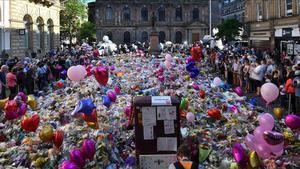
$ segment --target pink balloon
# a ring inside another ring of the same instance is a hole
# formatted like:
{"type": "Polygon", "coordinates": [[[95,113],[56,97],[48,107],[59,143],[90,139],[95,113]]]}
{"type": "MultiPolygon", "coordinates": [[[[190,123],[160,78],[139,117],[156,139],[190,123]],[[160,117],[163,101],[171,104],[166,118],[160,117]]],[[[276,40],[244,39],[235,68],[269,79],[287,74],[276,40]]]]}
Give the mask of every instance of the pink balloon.
{"type": "Polygon", "coordinates": [[[283,150],[284,146],[284,142],[281,143],[277,145],[269,145],[269,147],[272,153],[273,152],[278,152],[282,150],[283,150]]]}
{"type": "Polygon", "coordinates": [[[107,95],[112,102],[115,102],[117,98],[116,93],[112,91],[108,91],[110,92],[107,92],[107,95]]]}
{"type": "Polygon", "coordinates": [[[268,104],[272,102],[277,98],[279,94],[279,90],[277,86],[275,84],[271,83],[266,83],[261,87],[261,91],[260,91],[263,98],[267,103],[268,104]]]}
{"type": "Polygon", "coordinates": [[[164,76],[159,76],[158,79],[159,81],[163,82],[164,80],[164,76]]]}
{"type": "Polygon", "coordinates": [[[285,123],[289,128],[293,129],[297,130],[295,129],[300,129],[300,118],[299,116],[290,114],[291,115],[287,115],[285,119],[285,123]]]}
{"type": "Polygon", "coordinates": [[[254,136],[256,140],[257,143],[260,144],[266,144],[266,140],[265,142],[263,135],[264,131],[266,131],[266,129],[265,129],[260,126],[258,127],[254,130],[254,136]]]}
{"type": "Polygon", "coordinates": [[[120,94],[121,92],[121,90],[119,86],[115,86],[114,89],[114,90],[116,94],[120,94]]]}
{"type": "Polygon", "coordinates": [[[235,93],[239,96],[243,96],[243,92],[241,88],[242,87],[236,87],[234,90],[235,93]]]}
{"type": "Polygon", "coordinates": [[[193,122],[195,119],[195,115],[193,113],[189,112],[188,112],[186,116],[187,121],[189,122],[193,122]]]}
{"type": "Polygon", "coordinates": [[[262,158],[263,159],[269,158],[271,155],[271,151],[268,149],[269,148],[261,144],[257,144],[256,147],[255,151],[257,152],[258,156],[262,158]]]}
{"type": "Polygon", "coordinates": [[[275,155],[275,157],[279,157],[280,156],[284,153],[284,149],[281,150],[277,152],[273,152],[271,153],[275,155]]]}
{"type": "Polygon", "coordinates": [[[165,59],[166,61],[171,62],[172,61],[172,57],[171,54],[166,54],[165,59]]]}
{"type": "Polygon", "coordinates": [[[81,65],[77,65],[76,68],[77,66],[77,70],[80,75],[82,81],[86,76],[87,74],[87,72],[85,67],[81,65]]]}
{"type": "Polygon", "coordinates": [[[260,126],[260,127],[265,129],[266,130],[272,130],[274,126],[274,119],[272,115],[268,113],[265,113],[263,114],[258,117],[259,119],[258,118],[260,126]]]}
{"type": "Polygon", "coordinates": [[[165,61],[164,64],[167,69],[170,69],[171,67],[171,62],[167,61],[165,61]]]}
{"type": "Polygon", "coordinates": [[[218,77],[215,77],[213,81],[213,84],[216,86],[220,86],[222,84],[222,80],[218,77]]]}
{"type": "Polygon", "coordinates": [[[245,136],[245,141],[246,145],[250,148],[248,149],[255,150],[256,140],[254,136],[255,135],[250,134],[247,134],[246,138],[245,136]]]}
{"type": "Polygon", "coordinates": [[[192,84],[193,89],[198,90],[200,90],[199,86],[195,83],[192,84]]]}
{"type": "Polygon", "coordinates": [[[73,81],[77,82],[81,80],[82,78],[82,74],[81,74],[78,72],[80,68],[76,66],[72,66],[68,69],[67,74],[68,78],[73,81]]]}

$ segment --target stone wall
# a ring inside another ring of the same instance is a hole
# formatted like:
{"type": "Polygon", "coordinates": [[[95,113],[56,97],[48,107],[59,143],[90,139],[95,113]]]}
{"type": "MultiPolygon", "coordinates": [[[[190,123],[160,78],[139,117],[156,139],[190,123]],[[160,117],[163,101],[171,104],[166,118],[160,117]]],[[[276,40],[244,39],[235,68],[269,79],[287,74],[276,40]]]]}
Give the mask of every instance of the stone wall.
{"type": "Polygon", "coordinates": [[[59,16],[60,8],[60,4],[59,0],[55,0],[55,4],[51,7],[43,6],[42,4],[31,2],[28,0],[11,0],[10,9],[11,7],[11,23],[10,27],[11,35],[11,50],[10,52],[12,56],[24,57],[26,52],[31,53],[33,51],[37,53],[39,49],[42,52],[38,55],[42,55],[50,50],[50,43],[53,48],[59,47],[60,43],[60,21],[59,16]],[[31,41],[32,45],[27,47],[24,42],[26,39],[25,35],[20,35],[20,29],[25,29],[25,25],[24,18],[26,16],[30,17],[31,33],[29,33],[29,36],[32,36],[31,41]],[[43,46],[38,46],[38,22],[38,18],[40,19],[41,27],[44,30],[39,34],[42,38],[44,43],[43,48],[40,48],[43,46]],[[53,30],[50,36],[50,29],[53,30]],[[52,42],[50,42],[50,37],[51,39],[52,42]]]}

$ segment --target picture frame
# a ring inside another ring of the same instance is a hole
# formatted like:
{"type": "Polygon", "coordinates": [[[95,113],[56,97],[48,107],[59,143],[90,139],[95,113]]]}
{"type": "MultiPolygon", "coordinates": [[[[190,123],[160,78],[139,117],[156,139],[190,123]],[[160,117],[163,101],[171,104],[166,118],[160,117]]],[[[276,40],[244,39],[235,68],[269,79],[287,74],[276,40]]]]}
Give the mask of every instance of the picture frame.
{"type": "Polygon", "coordinates": [[[25,29],[19,29],[19,35],[25,35],[25,29]]]}

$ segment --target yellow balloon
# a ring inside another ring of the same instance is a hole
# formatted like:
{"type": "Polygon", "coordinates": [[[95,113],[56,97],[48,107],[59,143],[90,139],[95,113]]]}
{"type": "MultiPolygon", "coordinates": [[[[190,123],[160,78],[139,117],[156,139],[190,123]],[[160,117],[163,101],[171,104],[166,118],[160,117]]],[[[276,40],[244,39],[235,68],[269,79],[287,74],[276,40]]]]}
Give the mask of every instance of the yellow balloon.
{"type": "Polygon", "coordinates": [[[44,128],[40,131],[39,136],[41,140],[47,142],[47,141],[51,141],[53,136],[53,130],[52,126],[48,125],[44,127],[42,127],[44,128]]]}
{"type": "Polygon", "coordinates": [[[275,115],[277,119],[281,119],[282,117],[283,109],[279,107],[273,109],[274,115],[275,115]]]}
{"type": "Polygon", "coordinates": [[[37,102],[34,96],[32,95],[28,95],[28,100],[27,101],[28,105],[32,108],[30,109],[35,109],[37,106],[37,102]]]}
{"type": "Polygon", "coordinates": [[[249,160],[251,167],[255,168],[259,167],[260,163],[260,161],[258,156],[256,152],[255,151],[251,151],[249,156],[249,160]]]}
{"type": "Polygon", "coordinates": [[[191,80],[190,79],[190,76],[188,75],[187,75],[183,78],[187,81],[191,80]]]}
{"type": "Polygon", "coordinates": [[[3,109],[5,105],[5,103],[10,99],[8,98],[0,100],[0,109],[3,109]]]}
{"type": "Polygon", "coordinates": [[[39,167],[43,167],[42,166],[45,161],[45,159],[41,157],[38,157],[35,161],[35,163],[36,167],[41,168],[39,167]]]}

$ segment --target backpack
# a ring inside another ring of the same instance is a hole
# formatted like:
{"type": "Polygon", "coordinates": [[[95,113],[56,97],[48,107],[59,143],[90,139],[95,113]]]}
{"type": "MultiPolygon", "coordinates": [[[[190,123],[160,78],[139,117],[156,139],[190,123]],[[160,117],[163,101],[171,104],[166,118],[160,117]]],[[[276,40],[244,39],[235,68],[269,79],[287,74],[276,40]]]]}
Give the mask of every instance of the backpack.
{"type": "MultiPolygon", "coordinates": [[[[174,163],[175,168],[178,169],[185,169],[181,163],[177,161],[177,162],[174,163]]],[[[198,164],[194,162],[193,161],[191,168],[189,169],[198,169],[198,164]]]]}

